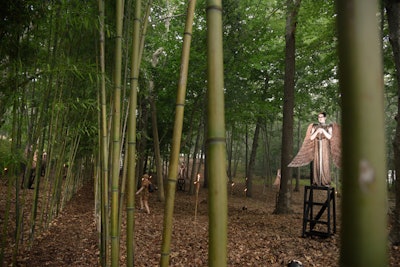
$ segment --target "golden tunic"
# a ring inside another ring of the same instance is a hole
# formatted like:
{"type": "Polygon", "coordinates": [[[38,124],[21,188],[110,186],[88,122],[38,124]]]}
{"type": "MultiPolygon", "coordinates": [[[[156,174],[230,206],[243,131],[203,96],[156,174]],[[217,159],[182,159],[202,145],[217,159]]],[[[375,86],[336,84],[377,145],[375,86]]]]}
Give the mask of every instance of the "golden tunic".
{"type": "Polygon", "coordinates": [[[340,127],[336,124],[310,124],[307,129],[306,135],[302,145],[297,154],[287,167],[298,167],[306,165],[313,161],[313,179],[312,184],[320,186],[328,186],[331,182],[330,165],[331,157],[335,166],[340,167],[341,155],[341,138],[340,127]],[[311,135],[322,126],[326,131],[332,133],[331,139],[327,139],[323,134],[318,134],[315,139],[311,140],[311,135]]]}

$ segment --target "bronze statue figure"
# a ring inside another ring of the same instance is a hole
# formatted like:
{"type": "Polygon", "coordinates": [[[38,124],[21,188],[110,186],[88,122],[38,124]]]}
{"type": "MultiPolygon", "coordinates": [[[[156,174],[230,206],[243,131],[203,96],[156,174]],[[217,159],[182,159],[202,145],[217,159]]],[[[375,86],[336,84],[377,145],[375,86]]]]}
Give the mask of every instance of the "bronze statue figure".
{"type": "Polygon", "coordinates": [[[340,127],[336,123],[330,124],[326,124],[326,112],[322,112],[318,114],[318,124],[310,124],[307,129],[306,135],[302,145],[298,153],[288,166],[291,167],[298,167],[306,165],[313,161],[313,177],[312,184],[318,186],[330,186],[331,181],[330,168],[330,162],[331,158],[336,167],[340,167],[341,155],[341,136],[340,127]]]}

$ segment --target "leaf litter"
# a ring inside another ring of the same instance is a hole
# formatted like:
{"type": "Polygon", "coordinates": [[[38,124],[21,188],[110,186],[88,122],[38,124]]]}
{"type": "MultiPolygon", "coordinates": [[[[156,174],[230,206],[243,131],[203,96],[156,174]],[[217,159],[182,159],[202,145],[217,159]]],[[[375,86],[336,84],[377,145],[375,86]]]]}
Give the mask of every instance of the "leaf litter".
{"type": "MultiPolygon", "coordinates": [[[[339,266],[340,242],[340,214],[337,214],[337,233],[327,238],[311,237],[302,238],[303,191],[292,193],[291,207],[294,213],[277,215],[273,213],[275,207],[276,193],[273,189],[253,186],[253,198],[247,198],[240,192],[228,192],[228,229],[227,266],[286,266],[290,260],[299,260],[306,266],[339,266]]],[[[94,212],[93,185],[87,184],[78,192],[46,230],[36,236],[31,247],[22,246],[17,258],[17,266],[100,266],[99,259],[97,220],[94,212]]],[[[175,195],[175,202],[170,257],[170,266],[208,266],[208,220],[207,189],[200,188],[197,215],[195,221],[195,196],[178,190],[175,195]]],[[[138,199],[136,199],[135,226],[135,247],[134,256],[135,266],[159,266],[161,253],[164,208],[162,203],[157,200],[157,196],[154,192],[150,198],[151,215],[138,210],[138,199]]],[[[126,227],[125,214],[123,214],[120,243],[120,265],[126,265],[126,227]]],[[[398,246],[390,246],[390,266],[396,266],[400,259],[400,250],[398,246]]],[[[11,257],[12,246],[6,250],[5,266],[11,266],[11,257]]],[[[0,201],[0,211],[4,210],[4,201],[0,201]]],[[[1,186],[1,194],[5,188],[1,186]]],[[[336,202],[340,202],[339,196],[336,202]]]]}

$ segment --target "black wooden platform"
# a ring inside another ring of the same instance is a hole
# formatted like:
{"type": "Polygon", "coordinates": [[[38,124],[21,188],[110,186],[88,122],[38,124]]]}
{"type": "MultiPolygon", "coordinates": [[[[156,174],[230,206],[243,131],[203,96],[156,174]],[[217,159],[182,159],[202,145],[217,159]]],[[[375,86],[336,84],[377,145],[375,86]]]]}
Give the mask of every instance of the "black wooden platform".
{"type": "Polygon", "coordinates": [[[304,237],[311,236],[328,237],[336,233],[336,208],[335,191],[334,187],[316,186],[305,186],[304,193],[303,223],[303,229],[302,236],[304,237]],[[322,201],[315,199],[314,193],[321,192],[326,195],[326,199],[322,201]],[[326,214],[326,216],[322,215],[326,214]]]}
{"type": "Polygon", "coordinates": [[[177,190],[180,191],[185,191],[185,180],[183,178],[179,178],[177,182],[177,190]]]}

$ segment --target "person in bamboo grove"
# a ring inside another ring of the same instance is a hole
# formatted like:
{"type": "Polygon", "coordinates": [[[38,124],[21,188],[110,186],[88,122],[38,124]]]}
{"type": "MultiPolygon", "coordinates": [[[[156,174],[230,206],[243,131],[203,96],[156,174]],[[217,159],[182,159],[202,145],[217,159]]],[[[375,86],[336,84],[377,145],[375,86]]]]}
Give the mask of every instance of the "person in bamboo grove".
{"type": "Polygon", "coordinates": [[[179,174],[178,175],[180,179],[185,179],[185,171],[186,169],[185,162],[182,162],[179,170],[179,174]]]}
{"type": "Polygon", "coordinates": [[[336,123],[328,124],[326,122],[326,113],[321,111],[318,115],[318,123],[310,124],[307,129],[303,144],[298,153],[288,166],[291,167],[300,167],[309,164],[312,160],[313,164],[313,169],[312,185],[319,186],[330,186],[331,182],[330,163],[331,159],[336,166],[340,169],[341,153],[341,135],[340,128],[336,123]]]}
{"type": "Polygon", "coordinates": [[[149,174],[144,174],[142,177],[141,185],[140,189],[136,192],[136,196],[140,194],[140,209],[143,210],[143,206],[145,208],[147,213],[150,214],[150,210],[148,202],[150,193],[149,192],[149,187],[151,183],[150,178],[151,180],[151,176],[147,175],[149,174]]]}

